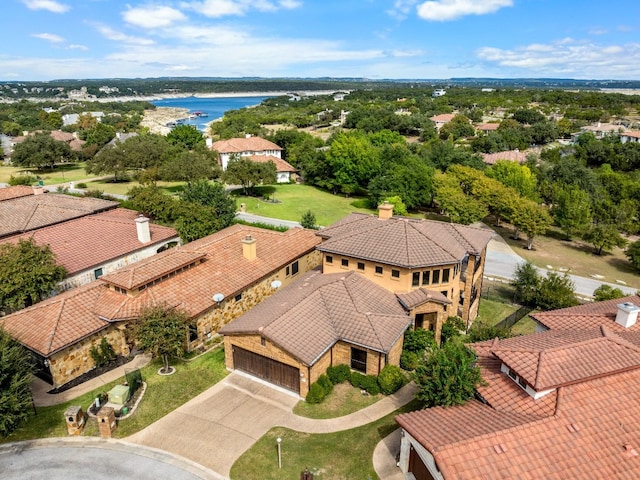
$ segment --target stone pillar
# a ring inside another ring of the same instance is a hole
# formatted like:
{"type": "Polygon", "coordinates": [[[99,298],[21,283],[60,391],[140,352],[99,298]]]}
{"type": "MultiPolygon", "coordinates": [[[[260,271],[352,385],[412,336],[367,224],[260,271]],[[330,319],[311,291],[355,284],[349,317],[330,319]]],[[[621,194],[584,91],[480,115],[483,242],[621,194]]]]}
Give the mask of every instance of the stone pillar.
{"type": "Polygon", "coordinates": [[[401,430],[401,444],[399,460],[399,466],[402,472],[405,474],[408,472],[409,465],[410,447],[410,442],[408,437],[404,430],[401,430]]]}
{"type": "Polygon", "coordinates": [[[97,416],[100,438],[111,438],[114,431],[116,430],[117,426],[114,409],[111,407],[106,407],[104,406],[98,411],[97,416]]]}

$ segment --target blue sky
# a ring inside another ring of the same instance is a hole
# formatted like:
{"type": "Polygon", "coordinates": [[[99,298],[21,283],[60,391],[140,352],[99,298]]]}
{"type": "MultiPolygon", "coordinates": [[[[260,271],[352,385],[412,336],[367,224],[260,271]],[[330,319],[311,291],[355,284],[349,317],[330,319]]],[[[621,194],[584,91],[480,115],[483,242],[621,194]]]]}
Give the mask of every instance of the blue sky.
{"type": "Polygon", "coordinates": [[[196,0],[137,1],[97,0],[3,0],[0,34],[0,80],[47,80],[65,78],[90,78],[184,76],[334,77],[407,78],[499,77],[503,78],[536,77],[597,79],[640,79],[640,0],[597,1],[593,0],[196,0]]]}

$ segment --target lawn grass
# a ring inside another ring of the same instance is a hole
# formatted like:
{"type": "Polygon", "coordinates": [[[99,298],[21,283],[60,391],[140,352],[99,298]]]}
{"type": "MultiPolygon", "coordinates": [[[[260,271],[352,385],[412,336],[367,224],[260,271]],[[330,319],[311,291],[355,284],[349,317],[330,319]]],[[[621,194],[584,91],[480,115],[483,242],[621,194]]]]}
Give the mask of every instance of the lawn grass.
{"type": "Polygon", "coordinates": [[[333,391],[320,404],[310,404],[304,401],[299,402],[294,407],[293,412],[297,415],[314,419],[324,419],[340,417],[358,411],[375,403],[385,397],[381,394],[375,395],[363,395],[360,390],[346,382],[341,384],[335,385],[333,391]]]}
{"type": "Polygon", "coordinates": [[[516,240],[512,238],[513,228],[504,224],[500,227],[492,226],[494,230],[500,234],[515,252],[538,267],[545,268],[549,265],[556,271],[561,268],[566,268],[571,274],[588,278],[592,275],[603,275],[602,281],[614,283],[618,280],[625,281],[629,287],[640,288],[640,276],[632,267],[624,253],[624,249],[614,248],[612,253],[599,256],[593,253],[594,247],[576,237],[571,241],[565,241],[563,235],[557,228],[553,227],[544,236],[536,236],[534,240],[534,247],[531,251],[526,248],[526,239],[516,240]]]}
{"type": "Polygon", "coordinates": [[[474,322],[483,322],[490,325],[494,325],[501,321],[517,310],[520,306],[489,299],[481,298],[480,300],[478,314],[474,322]]]}
{"type": "Polygon", "coordinates": [[[230,477],[234,479],[290,479],[299,478],[301,472],[307,467],[313,473],[315,480],[332,480],[377,478],[372,461],[373,452],[378,442],[399,428],[394,419],[398,414],[419,409],[421,404],[414,400],[402,408],[372,423],[346,431],[324,434],[307,434],[280,427],[272,428],[233,464],[230,477]],[[282,469],[278,468],[277,446],[276,438],[282,438],[282,469]]]}
{"type": "MultiPolygon", "coordinates": [[[[111,194],[126,195],[130,189],[141,185],[136,181],[132,181],[114,182],[109,178],[104,179],[87,182],[87,190],[100,190],[107,194],[111,194]]],[[[168,182],[160,181],[156,184],[167,194],[174,194],[182,190],[183,182],[168,182]]]]}
{"type": "MultiPolygon", "coordinates": [[[[171,364],[176,367],[176,372],[169,376],[160,376],[157,372],[162,365],[161,360],[156,359],[142,369],[142,378],[148,384],[144,397],[133,415],[125,420],[120,421],[114,436],[120,438],[130,435],[146,427],[218,382],[228,374],[224,362],[224,352],[222,348],[218,348],[191,361],[172,359],[171,364]]],[[[60,437],[68,436],[63,413],[71,405],[82,406],[84,411],[101,392],[106,392],[116,385],[124,382],[124,377],[118,380],[103,386],[63,404],[47,407],[37,407],[37,416],[32,416],[24,426],[5,439],[0,437],[0,443],[28,440],[37,438],[60,437]]],[[[98,429],[88,427],[84,434],[95,434],[98,429]]]]}
{"type": "Polygon", "coordinates": [[[0,166],[0,183],[8,183],[11,176],[19,176],[25,174],[31,174],[43,180],[44,185],[51,185],[82,181],[83,180],[94,177],[94,175],[88,175],[85,170],[85,162],[69,163],[56,166],[53,170],[47,169],[40,170],[20,167],[8,166],[0,166]]]}
{"type": "Polygon", "coordinates": [[[250,197],[242,195],[242,190],[232,192],[237,198],[238,208],[242,202],[246,205],[246,213],[293,221],[300,221],[304,213],[309,210],[315,215],[316,223],[321,226],[327,226],[341,219],[352,212],[373,213],[367,209],[357,208],[351,205],[355,198],[341,195],[335,195],[313,186],[296,184],[282,184],[255,189],[261,197],[250,197]],[[277,203],[266,202],[262,197],[265,192],[271,199],[275,198],[277,203]]]}

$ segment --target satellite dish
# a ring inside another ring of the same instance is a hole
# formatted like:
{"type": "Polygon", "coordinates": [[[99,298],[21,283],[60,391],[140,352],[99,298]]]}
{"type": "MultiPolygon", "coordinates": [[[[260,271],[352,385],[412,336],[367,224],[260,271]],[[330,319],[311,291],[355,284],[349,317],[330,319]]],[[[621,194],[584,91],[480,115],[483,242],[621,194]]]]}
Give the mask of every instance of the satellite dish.
{"type": "Polygon", "coordinates": [[[224,295],[221,293],[217,293],[213,295],[212,299],[218,304],[220,304],[224,298],[224,295]]]}
{"type": "Polygon", "coordinates": [[[271,282],[271,287],[274,289],[278,289],[282,284],[283,283],[279,280],[275,280],[271,282]]]}

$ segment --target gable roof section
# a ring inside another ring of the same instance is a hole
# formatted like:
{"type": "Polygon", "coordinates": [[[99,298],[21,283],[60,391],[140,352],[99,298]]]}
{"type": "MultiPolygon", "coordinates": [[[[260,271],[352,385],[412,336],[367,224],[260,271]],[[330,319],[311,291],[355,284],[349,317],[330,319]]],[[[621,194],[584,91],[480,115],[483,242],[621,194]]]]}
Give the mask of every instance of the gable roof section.
{"type": "Polygon", "coordinates": [[[493,235],[493,231],[463,225],[395,216],[387,220],[381,220],[376,216],[357,213],[353,213],[321,231],[317,234],[326,239],[317,249],[323,252],[338,254],[406,268],[418,268],[426,266],[456,263],[461,261],[467,254],[480,255],[493,235]]]}
{"type": "Polygon", "coordinates": [[[29,186],[19,185],[21,186],[11,186],[3,188],[0,188],[0,201],[3,201],[26,196],[34,195],[33,187],[29,186]]]}
{"type": "Polygon", "coordinates": [[[396,294],[397,297],[403,306],[409,310],[425,303],[430,302],[434,302],[442,304],[450,304],[453,302],[450,300],[440,292],[423,288],[420,288],[406,293],[396,294]]]}
{"type": "Polygon", "coordinates": [[[47,194],[25,196],[0,202],[0,217],[3,221],[0,225],[0,237],[29,231],[87,215],[115,208],[119,205],[118,202],[88,197],[77,197],[61,194],[45,193],[47,194]]]}
{"type": "Polygon", "coordinates": [[[436,123],[446,123],[452,120],[455,116],[455,114],[449,113],[445,114],[441,114],[430,117],[430,121],[431,120],[436,123]]]}
{"type": "Polygon", "coordinates": [[[32,239],[39,245],[49,245],[56,258],[56,263],[64,267],[70,275],[80,272],[116,259],[150,246],[173,238],[178,239],[175,229],[150,223],[149,228],[151,236],[151,241],[147,243],[142,243],[138,240],[136,226],[134,220],[140,215],[134,211],[121,208],[87,216],[2,239],[0,243],[11,242],[15,243],[22,239],[32,239]]]}
{"type": "Polygon", "coordinates": [[[250,161],[261,163],[265,163],[271,161],[275,164],[277,172],[296,172],[297,170],[290,164],[284,160],[280,158],[276,157],[272,155],[251,155],[247,157],[252,160],[250,161]]]}
{"type": "Polygon", "coordinates": [[[482,153],[483,162],[487,164],[492,165],[496,163],[500,160],[504,160],[513,161],[520,163],[524,163],[527,159],[527,155],[523,152],[516,150],[505,151],[494,153],[486,154],[488,153],[482,153]]]}
{"type": "Polygon", "coordinates": [[[304,275],[294,283],[282,289],[243,315],[221,329],[220,333],[227,335],[260,334],[274,343],[307,365],[313,365],[323,353],[340,340],[381,352],[388,352],[408,327],[411,320],[397,301],[394,295],[355,272],[322,275],[318,269],[304,275]]]}
{"type": "Polygon", "coordinates": [[[217,141],[212,144],[211,149],[216,151],[222,154],[227,153],[257,152],[271,150],[283,150],[280,146],[261,137],[253,136],[248,137],[234,138],[217,141]]]}
{"type": "Polygon", "coordinates": [[[632,295],[626,297],[598,302],[585,304],[551,311],[531,313],[531,317],[539,323],[548,328],[554,330],[587,329],[605,325],[613,331],[617,333],[628,331],[640,331],[640,323],[637,323],[627,329],[615,322],[618,304],[631,303],[640,307],[640,296],[636,295],[632,295]]]}

